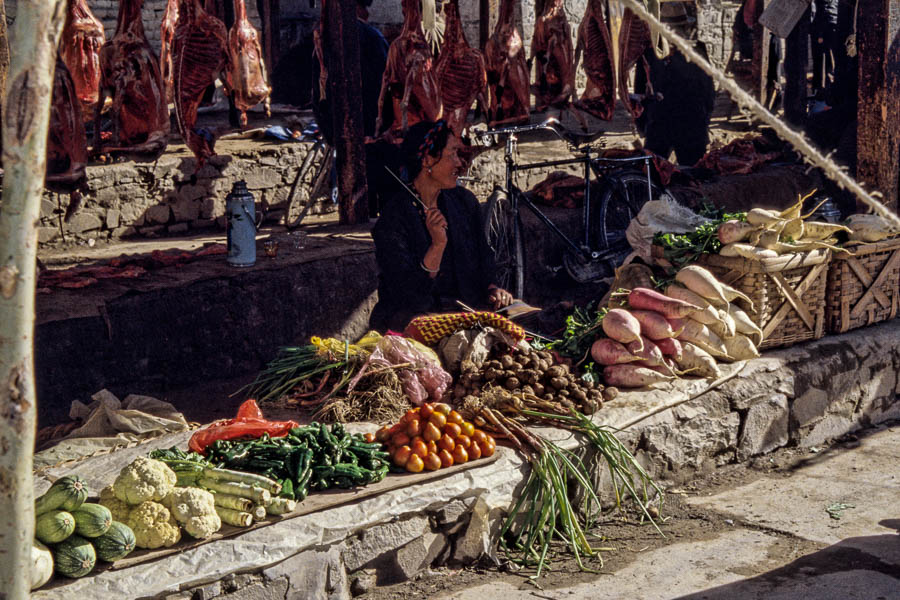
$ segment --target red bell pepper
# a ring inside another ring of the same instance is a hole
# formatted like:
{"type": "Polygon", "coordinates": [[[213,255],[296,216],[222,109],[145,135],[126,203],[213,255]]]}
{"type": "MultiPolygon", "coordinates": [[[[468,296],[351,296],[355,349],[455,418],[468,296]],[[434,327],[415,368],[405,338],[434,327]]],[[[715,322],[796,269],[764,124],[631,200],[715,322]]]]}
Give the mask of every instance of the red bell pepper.
{"type": "Polygon", "coordinates": [[[249,399],[240,406],[235,418],[215,421],[206,427],[194,433],[190,439],[189,444],[190,450],[203,454],[207,453],[206,448],[217,440],[248,439],[256,439],[267,433],[271,437],[283,437],[292,429],[300,425],[292,420],[284,421],[271,421],[264,419],[262,412],[254,399],[249,399]]]}

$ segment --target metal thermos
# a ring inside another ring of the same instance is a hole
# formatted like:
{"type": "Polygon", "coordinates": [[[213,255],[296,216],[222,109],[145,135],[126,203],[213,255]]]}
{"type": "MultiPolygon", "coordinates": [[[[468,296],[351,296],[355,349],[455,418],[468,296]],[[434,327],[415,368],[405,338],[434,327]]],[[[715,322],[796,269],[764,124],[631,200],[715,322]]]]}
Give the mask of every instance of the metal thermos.
{"type": "Polygon", "coordinates": [[[255,214],[255,201],[254,197],[247,188],[245,181],[241,180],[234,183],[232,190],[226,197],[227,241],[227,261],[231,266],[244,267],[254,266],[256,260],[256,238],[257,226],[255,214]]]}

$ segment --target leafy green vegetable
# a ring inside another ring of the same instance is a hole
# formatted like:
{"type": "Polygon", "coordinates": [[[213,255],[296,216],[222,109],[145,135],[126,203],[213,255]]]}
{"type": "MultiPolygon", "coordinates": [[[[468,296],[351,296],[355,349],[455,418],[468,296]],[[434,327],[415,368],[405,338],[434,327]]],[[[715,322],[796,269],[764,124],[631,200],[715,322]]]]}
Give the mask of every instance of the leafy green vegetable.
{"type": "Polygon", "coordinates": [[[566,328],[561,339],[548,344],[548,347],[566,357],[571,358],[577,362],[583,361],[589,354],[590,348],[600,331],[602,319],[607,312],[607,308],[599,308],[596,301],[590,303],[584,307],[575,307],[571,315],[566,318],[566,328]]]}
{"type": "Polygon", "coordinates": [[[677,268],[695,261],[703,253],[718,253],[721,248],[721,243],[718,238],[718,229],[721,224],[729,220],[746,221],[746,213],[727,213],[712,205],[704,204],[698,212],[703,216],[714,219],[701,225],[691,232],[678,234],[659,232],[655,234],[653,243],[663,248],[665,258],[677,268]]]}

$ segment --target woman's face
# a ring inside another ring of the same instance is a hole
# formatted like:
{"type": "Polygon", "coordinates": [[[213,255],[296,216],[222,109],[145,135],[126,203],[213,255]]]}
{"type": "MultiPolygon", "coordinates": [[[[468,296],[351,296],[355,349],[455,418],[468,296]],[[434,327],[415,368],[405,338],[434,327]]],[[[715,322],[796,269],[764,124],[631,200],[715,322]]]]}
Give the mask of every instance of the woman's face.
{"type": "Polygon", "coordinates": [[[458,137],[451,133],[440,157],[436,159],[428,157],[436,162],[431,163],[429,175],[439,185],[441,189],[447,189],[455,187],[462,167],[462,162],[459,156],[458,151],[461,143],[458,137]]]}

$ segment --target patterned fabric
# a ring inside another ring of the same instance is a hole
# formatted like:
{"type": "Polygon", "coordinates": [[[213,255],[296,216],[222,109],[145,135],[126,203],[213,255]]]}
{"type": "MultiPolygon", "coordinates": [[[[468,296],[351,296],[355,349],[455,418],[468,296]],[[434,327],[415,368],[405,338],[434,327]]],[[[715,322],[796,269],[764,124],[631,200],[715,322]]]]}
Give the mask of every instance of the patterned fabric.
{"type": "Polygon", "coordinates": [[[525,336],[523,328],[501,315],[487,311],[477,311],[462,313],[449,313],[421,316],[411,319],[403,334],[425,344],[433,345],[443,338],[452,334],[461,329],[469,329],[476,325],[490,326],[506,333],[517,343],[523,340],[525,336]]]}

